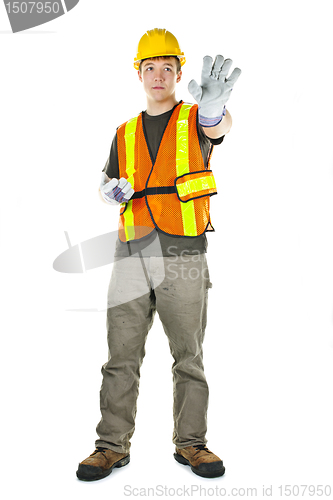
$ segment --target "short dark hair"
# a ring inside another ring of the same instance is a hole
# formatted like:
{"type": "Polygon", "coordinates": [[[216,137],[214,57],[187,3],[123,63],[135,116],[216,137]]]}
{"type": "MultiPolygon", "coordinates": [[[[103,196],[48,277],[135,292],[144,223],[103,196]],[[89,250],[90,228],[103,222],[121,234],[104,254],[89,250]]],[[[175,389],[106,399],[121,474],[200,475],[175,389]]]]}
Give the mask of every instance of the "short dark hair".
{"type": "MultiPolygon", "coordinates": [[[[158,56],[149,58],[147,58],[152,60],[157,59],[165,59],[174,58],[176,59],[177,71],[177,75],[181,70],[181,63],[178,57],[176,56],[158,56]]],[[[144,59],[140,61],[139,70],[140,74],[141,73],[142,67],[142,63],[147,59],[144,59]]]]}

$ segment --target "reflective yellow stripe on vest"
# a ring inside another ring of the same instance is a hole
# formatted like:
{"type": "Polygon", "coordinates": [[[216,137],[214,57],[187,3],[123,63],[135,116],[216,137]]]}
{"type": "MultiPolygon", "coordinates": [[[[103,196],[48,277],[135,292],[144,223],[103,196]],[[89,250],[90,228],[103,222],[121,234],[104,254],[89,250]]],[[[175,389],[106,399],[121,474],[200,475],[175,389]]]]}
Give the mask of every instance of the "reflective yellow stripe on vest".
{"type": "Polygon", "coordinates": [[[216,184],[214,178],[215,177],[209,177],[205,176],[198,178],[189,180],[177,185],[177,188],[179,196],[182,197],[199,192],[204,190],[216,188],[216,184]]]}
{"type": "MultiPolygon", "coordinates": [[[[127,122],[125,129],[125,136],[126,158],[126,169],[127,181],[131,184],[133,189],[134,183],[134,179],[135,167],[134,163],[135,157],[135,134],[137,125],[137,121],[138,117],[135,117],[127,122]]],[[[134,221],[134,216],[132,207],[133,203],[133,200],[129,200],[124,215],[125,223],[124,228],[127,241],[135,238],[135,234],[134,221]]]]}
{"type": "MultiPolygon", "coordinates": [[[[177,132],[176,165],[177,177],[189,173],[189,162],[188,139],[188,119],[191,105],[183,104],[181,107],[177,123],[177,132]]],[[[197,231],[193,199],[185,203],[181,202],[181,208],[183,227],[185,236],[197,236],[197,231]]]]}

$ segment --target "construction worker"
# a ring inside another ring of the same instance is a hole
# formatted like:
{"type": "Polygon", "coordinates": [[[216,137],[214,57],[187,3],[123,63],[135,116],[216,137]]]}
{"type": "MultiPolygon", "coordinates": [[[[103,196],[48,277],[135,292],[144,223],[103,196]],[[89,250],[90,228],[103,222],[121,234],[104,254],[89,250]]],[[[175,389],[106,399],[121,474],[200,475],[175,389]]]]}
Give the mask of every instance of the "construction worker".
{"type": "Polygon", "coordinates": [[[129,463],[130,440],[134,432],[137,399],[139,387],[140,369],[145,353],[145,341],[157,310],[168,340],[174,362],[172,367],[174,390],[173,416],[174,420],[173,441],[176,447],[174,457],[179,464],[189,465],[194,473],[209,478],[222,476],[225,470],[222,460],[206,447],[208,387],[204,373],[202,347],[205,332],[208,290],[211,286],[205,253],[207,249],[206,231],[213,231],[209,210],[210,196],[216,194],[216,186],[210,166],[210,159],[213,147],[221,143],[231,127],[231,117],[225,106],[240,72],[236,67],[228,78],[232,61],[219,55],[214,60],[208,56],[204,57],[200,86],[193,79],[187,87],[197,104],[189,104],[177,100],[175,95],[177,83],[181,80],[185,58],[176,38],[164,29],[153,29],[145,33],[140,40],[134,63],[147,98],[147,110],[118,127],[113,140],[108,160],[103,170],[100,191],[102,197],[108,204],[120,206],[119,236],[108,294],[107,324],[109,359],[102,367],[103,378],[100,394],[100,406],[102,417],[96,429],[99,438],[94,452],[79,464],[76,476],[82,480],[95,480],[108,476],[115,467],[121,467],[129,463]]]}

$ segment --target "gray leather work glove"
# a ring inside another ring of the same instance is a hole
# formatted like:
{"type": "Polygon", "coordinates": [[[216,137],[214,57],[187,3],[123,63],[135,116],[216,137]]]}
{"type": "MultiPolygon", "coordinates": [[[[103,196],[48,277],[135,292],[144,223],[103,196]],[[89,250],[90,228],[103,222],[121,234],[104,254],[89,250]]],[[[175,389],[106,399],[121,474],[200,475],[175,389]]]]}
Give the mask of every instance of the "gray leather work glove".
{"type": "Polygon", "coordinates": [[[233,61],[230,59],[226,59],[221,55],[217,55],[214,64],[212,57],[206,55],[203,59],[203,65],[201,77],[201,85],[199,86],[195,80],[191,80],[188,86],[188,90],[199,105],[199,123],[205,127],[212,127],[217,125],[222,119],[225,114],[225,106],[230,96],[233,87],[242,72],[238,67],[234,69],[229,78],[227,76],[233,61]]]}
{"type": "Polygon", "coordinates": [[[103,171],[100,186],[100,191],[104,200],[113,205],[118,205],[124,202],[128,202],[134,193],[134,191],[130,183],[124,178],[117,179],[112,177],[111,181],[108,176],[103,171]]]}

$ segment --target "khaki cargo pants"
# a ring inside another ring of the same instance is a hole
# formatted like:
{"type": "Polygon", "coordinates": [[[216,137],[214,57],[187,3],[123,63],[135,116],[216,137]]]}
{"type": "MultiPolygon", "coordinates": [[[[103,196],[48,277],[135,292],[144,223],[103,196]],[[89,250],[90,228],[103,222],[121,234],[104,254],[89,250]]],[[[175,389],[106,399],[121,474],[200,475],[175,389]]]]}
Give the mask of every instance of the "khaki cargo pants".
{"type": "Polygon", "coordinates": [[[102,367],[103,378],[100,393],[100,406],[102,417],[96,429],[99,438],[96,442],[96,446],[102,446],[117,452],[128,453],[130,448],[130,439],[134,432],[139,387],[140,369],[145,353],[145,342],[157,311],[168,339],[171,353],[174,359],[172,367],[174,404],[173,409],[174,422],[173,441],[178,448],[206,443],[208,395],[208,388],[204,372],[202,346],[206,324],[208,290],[211,286],[205,253],[201,254],[167,257],[128,257],[114,263],[108,294],[107,326],[109,359],[102,367]]]}

